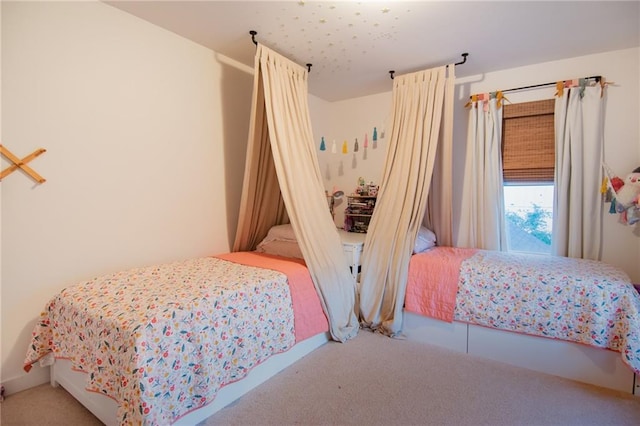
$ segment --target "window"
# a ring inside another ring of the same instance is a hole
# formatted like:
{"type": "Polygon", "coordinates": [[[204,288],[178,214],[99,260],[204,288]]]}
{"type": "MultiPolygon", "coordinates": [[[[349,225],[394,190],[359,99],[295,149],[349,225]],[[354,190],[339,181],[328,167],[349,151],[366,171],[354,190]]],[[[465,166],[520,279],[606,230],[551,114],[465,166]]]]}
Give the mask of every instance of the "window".
{"type": "Polygon", "coordinates": [[[509,250],[536,253],[551,253],[553,200],[555,155],[554,120],[554,106],[555,100],[547,100],[505,105],[503,112],[503,139],[502,148],[505,212],[509,238],[509,250]]]}
{"type": "Polygon", "coordinates": [[[504,189],[505,213],[509,239],[509,251],[515,251],[545,254],[551,254],[552,223],[551,225],[553,206],[553,183],[536,185],[526,184],[509,185],[505,184],[504,189]]]}

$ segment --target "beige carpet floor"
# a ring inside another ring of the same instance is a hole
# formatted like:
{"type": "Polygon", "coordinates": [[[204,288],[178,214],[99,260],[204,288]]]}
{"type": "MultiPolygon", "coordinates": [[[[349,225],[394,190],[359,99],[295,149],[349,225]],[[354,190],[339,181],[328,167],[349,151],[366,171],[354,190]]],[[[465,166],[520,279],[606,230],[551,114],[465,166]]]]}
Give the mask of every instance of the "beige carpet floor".
{"type": "MultiPolygon", "coordinates": [[[[345,344],[329,342],[205,421],[201,425],[488,425],[495,426],[528,425],[640,425],[640,397],[583,384],[436,347],[404,340],[395,340],[361,330],[356,339],[345,344]]],[[[91,425],[100,423],[62,389],[43,385],[10,396],[0,405],[2,426],[21,425],[91,425]]]]}

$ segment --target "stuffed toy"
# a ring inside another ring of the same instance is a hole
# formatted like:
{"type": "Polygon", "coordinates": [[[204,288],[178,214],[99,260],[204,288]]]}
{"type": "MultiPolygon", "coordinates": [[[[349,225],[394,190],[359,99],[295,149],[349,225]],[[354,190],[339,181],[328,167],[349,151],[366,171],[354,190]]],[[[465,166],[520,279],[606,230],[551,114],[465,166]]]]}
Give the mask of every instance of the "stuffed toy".
{"type": "Polygon", "coordinates": [[[624,216],[622,219],[631,226],[640,220],[640,166],[631,173],[627,175],[622,184],[616,191],[615,195],[616,211],[624,216]]]}
{"type": "Polygon", "coordinates": [[[616,194],[615,196],[617,205],[624,209],[628,208],[637,203],[638,196],[640,195],[640,167],[639,167],[625,177],[624,183],[620,188],[616,190],[616,194]]]}

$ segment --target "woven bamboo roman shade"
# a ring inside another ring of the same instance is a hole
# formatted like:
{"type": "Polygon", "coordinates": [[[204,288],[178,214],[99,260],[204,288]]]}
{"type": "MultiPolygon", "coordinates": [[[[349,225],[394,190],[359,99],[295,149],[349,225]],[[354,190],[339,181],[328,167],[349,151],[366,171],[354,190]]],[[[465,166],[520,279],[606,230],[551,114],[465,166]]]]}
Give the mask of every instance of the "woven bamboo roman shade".
{"type": "Polygon", "coordinates": [[[540,182],[553,182],[554,178],[555,157],[554,116],[555,99],[545,100],[505,105],[503,112],[503,141],[502,145],[503,177],[505,183],[540,182]]]}

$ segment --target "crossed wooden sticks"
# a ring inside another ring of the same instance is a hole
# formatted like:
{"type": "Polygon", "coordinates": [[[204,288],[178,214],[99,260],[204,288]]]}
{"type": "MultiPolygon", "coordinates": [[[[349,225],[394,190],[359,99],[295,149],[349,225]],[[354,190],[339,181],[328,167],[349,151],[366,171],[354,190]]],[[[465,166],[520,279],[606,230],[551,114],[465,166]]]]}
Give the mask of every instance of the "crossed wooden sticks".
{"type": "Polygon", "coordinates": [[[13,154],[6,148],[0,144],[0,153],[14,163],[1,172],[0,173],[0,181],[19,168],[21,169],[39,183],[44,183],[46,180],[26,164],[46,151],[45,149],[38,149],[22,159],[19,158],[13,154]]]}

